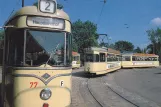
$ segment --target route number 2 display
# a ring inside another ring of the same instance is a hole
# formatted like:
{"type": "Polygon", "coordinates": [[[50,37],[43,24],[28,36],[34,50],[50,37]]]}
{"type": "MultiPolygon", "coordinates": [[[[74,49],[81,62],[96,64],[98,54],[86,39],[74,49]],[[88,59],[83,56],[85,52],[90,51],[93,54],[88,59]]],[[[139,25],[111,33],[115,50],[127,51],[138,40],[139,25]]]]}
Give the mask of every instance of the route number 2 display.
{"type": "Polygon", "coordinates": [[[39,3],[39,8],[41,12],[50,13],[55,13],[56,9],[56,4],[54,0],[40,0],[39,3]]]}

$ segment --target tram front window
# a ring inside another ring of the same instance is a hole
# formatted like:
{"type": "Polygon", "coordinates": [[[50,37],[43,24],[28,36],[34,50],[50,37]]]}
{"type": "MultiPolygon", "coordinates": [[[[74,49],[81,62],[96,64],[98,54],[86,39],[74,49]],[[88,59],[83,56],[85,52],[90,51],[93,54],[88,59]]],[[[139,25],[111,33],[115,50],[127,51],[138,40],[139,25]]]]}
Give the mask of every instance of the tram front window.
{"type": "Polygon", "coordinates": [[[70,59],[70,52],[69,47],[70,43],[69,41],[70,37],[67,34],[65,39],[65,33],[59,32],[53,32],[35,31],[29,31],[27,32],[26,43],[26,65],[33,66],[39,66],[43,64],[48,64],[52,66],[64,66],[69,65],[70,59]]]}
{"type": "Polygon", "coordinates": [[[53,66],[71,66],[71,59],[72,61],[71,54],[71,36],[66,33],[60,32],[53,32],[41,31],[37,31],[27,30],[26,33],[26,39],[24,35],[24,30],[16,30],[16,31],[11,34],[13,34],[17,37],[13,37],[12,35],[8,36],[9,39],[8,44],[8,64],[11,66],[18,66],[16,67],[23,66],[28,66],[32,67],[40,66],[43,64],[53,66]]]}

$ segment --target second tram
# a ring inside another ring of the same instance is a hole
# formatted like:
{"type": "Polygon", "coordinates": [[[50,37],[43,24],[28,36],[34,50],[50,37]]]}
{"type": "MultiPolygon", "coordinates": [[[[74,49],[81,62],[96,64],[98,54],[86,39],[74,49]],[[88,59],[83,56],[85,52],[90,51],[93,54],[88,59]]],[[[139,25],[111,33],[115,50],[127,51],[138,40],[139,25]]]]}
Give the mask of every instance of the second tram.
{"type": "Polygon", "coordinates": [[[109,72],[111,72],[117,70],[121,68],[121,59],[120,52],[109,48],[108,49],[106,48],[102,48],[92,47],[90,48],[86,48],[85,51],[85,69],[84,67],[85,72],[87,72],[93,74],[99,75],[100,74],[105,74],[109,72]]]}

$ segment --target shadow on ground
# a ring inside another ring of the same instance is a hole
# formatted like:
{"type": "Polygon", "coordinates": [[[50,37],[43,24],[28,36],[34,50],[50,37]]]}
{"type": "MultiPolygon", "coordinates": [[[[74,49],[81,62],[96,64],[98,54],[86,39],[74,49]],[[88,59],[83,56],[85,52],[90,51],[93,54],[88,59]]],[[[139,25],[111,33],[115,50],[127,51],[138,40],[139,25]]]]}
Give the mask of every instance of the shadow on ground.
{"type": "Polygon", "coordinates": [[[107,74],[99,75],[98,75],[87,73],[83,71],[77,71],[79,72],[74,72],[73,71],[72,76],[76,77],[89,78],[95,78],[105,76],[107,74]]]}

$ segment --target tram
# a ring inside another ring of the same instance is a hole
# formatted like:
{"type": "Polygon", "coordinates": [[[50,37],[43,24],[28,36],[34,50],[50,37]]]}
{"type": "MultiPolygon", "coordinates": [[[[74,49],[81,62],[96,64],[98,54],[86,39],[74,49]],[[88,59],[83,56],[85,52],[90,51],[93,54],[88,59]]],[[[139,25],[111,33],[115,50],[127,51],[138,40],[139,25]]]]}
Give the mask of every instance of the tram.
{"type": "Polygon", "coordinates": [[[72,62],[72,68],[78,68],[79,69],[81,65],[80,60],[80,54],[78,52],[74,52],[73,50],[72,55],[72,59],[73,57],[72,62]]]}
{"type": "Polygon", "coordinates": [[[130,53],[126,54],[122,54],[122,66],[121,64],[122,68],[126,68],[141,67],[155,67],[159,66],[159,60],[158,62],[159,57],[158,55],[152,54],[135,53],[130,53]]]}
{"type": "Polygon", "coordinates": [[[1,95],[1,101],[2,107],[69,107],[71,103],[71,79],[72,65],[71,38],[71,23],[68,15],[62,10],[57,9],[57,4],[56,0],[38,0],[38,7],[34,6],[28,6],[24,7],[19,10],[9,19],[5,25],[5,43],[3,65],[3,77],[1,95]]]}
{"type": "Polygon", "coordinates": [[[104,48],[93,47],[89,48],[86,48],[85,51],[85,64],[84,71],[91,74],[97,74],[95,75],[105,74],[110,72],[115,71],[121,68],[121,59],[120,52],[109,48],[104,48]]]}

